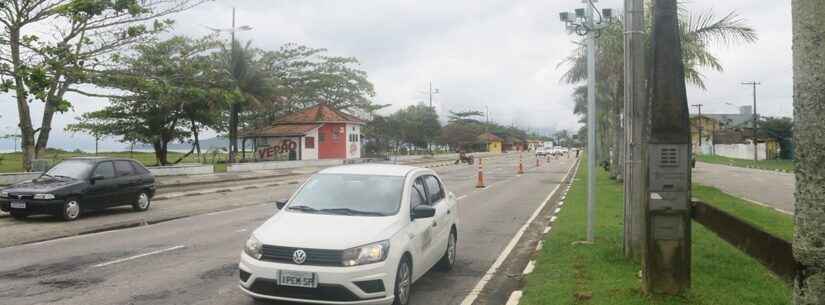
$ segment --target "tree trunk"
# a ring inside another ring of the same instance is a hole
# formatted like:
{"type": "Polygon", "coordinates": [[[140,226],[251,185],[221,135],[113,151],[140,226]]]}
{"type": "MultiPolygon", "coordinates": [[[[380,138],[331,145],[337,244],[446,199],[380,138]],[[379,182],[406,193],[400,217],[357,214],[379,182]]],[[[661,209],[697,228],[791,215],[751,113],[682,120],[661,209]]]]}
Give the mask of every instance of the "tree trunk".
{"type": "Polygon", "coordinates": [[[199,162],[205,162],[206,161],[202,161],[201,150],[201,148],[199,142],[199,132],[196,121],[193,119],[191,119],[191,130],[193,134],[193,140],[194,138],[193,146],[196,150],[198,163],[199,162]]]}
{"type": "Polygon", "coordinates": [[[49,93],[45,102],[44,111],[38,136],[35,148],[35,156],[39,158],[40,152],[45,151],[47,147],[50,135],[51,127],[55,112],[57,111],[57,104],[64,96],[68,87],[67,83],[63,82],[58,84],[56,88],[52,88],[49,93]]]}
{"type": "Polygon", "coordinates": [[[794,112],[795,116],[794,137],[796,149],[795,233],[793,245],[794,254],[801,267],[794,282],[794,303],[800,305],[825,304],[825,81],[825,51],[825,20],[820,16],[825,9],[825,0],[792,0],[793,35],[794,97],[794,112]]]}
{"type": "Polygon", "coordinates": [[[238,131],[240,106],[237,102],[233,102],[231,106],[230,114],[229,139],[229,162],[233,163],[236,161],[238,150],[237,140],[238,136],[238,131]]]}
{"type": "Polygon", "coordinates": [[[27,93],[21,68],[23,67],[20,56],[20,28],[11,28],[7,30],[10,32],[9,42],[11,50],[12,63],[13,67],[16,99],[19,119],[19,126],[21,133],[22,164],[25,171],[31,171],[32,161],[35,157],[34,128],[33,130],[30,114],[30,110],[27,99],[27,93]]]}
{"type": "Polygon", "coordinates": [[[155,140],[152,144],[154,149],[155,155],[158,165],[168,165],[169,163],[167,158],[168,154],[167,148],[168,141],[162,139],[160,140],[155,140]]]}

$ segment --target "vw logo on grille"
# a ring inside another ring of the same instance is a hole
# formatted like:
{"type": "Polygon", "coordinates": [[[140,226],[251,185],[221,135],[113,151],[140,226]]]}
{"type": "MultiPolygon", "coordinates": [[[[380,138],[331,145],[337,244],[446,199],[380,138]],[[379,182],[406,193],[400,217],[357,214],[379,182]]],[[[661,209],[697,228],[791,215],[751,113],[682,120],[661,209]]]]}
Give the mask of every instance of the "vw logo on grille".
{"type": "Polygon", "coordinates": [[[23,197],[23,195],[17,195],[18,199],[22,199],[23,197]]]}
{"type": "Polygon", "coordinates": [[[299,249],[294,252],[292,257],[293,261],[297,264],[302,264],[306,261],[307,255],[305,251],[299,249]]]}

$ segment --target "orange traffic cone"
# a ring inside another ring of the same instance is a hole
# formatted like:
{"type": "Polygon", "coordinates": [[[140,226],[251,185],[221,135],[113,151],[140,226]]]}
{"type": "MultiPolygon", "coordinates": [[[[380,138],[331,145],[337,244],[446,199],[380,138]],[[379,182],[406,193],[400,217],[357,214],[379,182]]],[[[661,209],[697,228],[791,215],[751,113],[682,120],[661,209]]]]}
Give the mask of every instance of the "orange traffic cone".
{"type": "Polygon", "coordinates": [[[483,169],[482,160],[480,157],[478,160],[478,178],[476,187],[479,188],[485,188],[484,180],[483,175],[483,169]]]}
{"type": "Polygon", "coordinates": [[[523,168],[523,159],[521,153],[519,156],[519,163],[517,175],[518,174],[520,175],[524,173],[523,168]]]}

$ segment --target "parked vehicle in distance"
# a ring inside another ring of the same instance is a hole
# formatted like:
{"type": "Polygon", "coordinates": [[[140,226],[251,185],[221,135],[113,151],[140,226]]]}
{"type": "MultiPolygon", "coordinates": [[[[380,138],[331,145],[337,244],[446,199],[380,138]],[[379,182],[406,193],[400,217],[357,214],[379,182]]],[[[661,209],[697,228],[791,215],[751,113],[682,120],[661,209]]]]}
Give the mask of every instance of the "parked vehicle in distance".
{"type": "Polygon", "coordinates": [[[308,303],[331,304],[388,304],[405,305],[409,303],[411,285],[435,265],[444,270],[450,270],[455,263],[458,228],[458,211],[455,195],[448,191],[436,173],[428,169],[399,165],[368,164],[333,167],[323,170],[309,178],[289,199],[277,202],[280,211],[253,232],[242,251],[239,266],[240,288],[253,298],[308,303]]]}
{"type": "Polygon", "coordinates": [[[537,157],[542,157],[547,155],[550,154],[549,149],[545,147],[540,147],[536,149],[535,153],[537,157]]]}
{"type": "Polygon", "coordinates": [[[84,211],[123,205],[132,205],[135,211],[144,211],[148,209],[155,191],[155,177],[138,162],[130,159],[98,157],[80,157],[63,160],[35,179],[15,184],[0,190],[0,210],[8,212],[15,218],[24,218],[33,214],[52,214],[69,221],[79,218],[84,211]]]}

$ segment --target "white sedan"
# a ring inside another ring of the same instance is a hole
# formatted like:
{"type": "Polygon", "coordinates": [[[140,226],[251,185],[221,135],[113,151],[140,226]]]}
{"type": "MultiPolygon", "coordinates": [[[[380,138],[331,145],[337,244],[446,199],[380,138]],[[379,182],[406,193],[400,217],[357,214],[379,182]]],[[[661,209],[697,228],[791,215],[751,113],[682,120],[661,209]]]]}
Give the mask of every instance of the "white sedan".
{"type": "Polygon", "coordinates": [[[390,304],[405,305],[409,302],[411,285],[435,265],[443,270],[450,270],[455,263],[458,226],[458,210],[454,194],[450,193],[436,173],[428,169],[396,165],[371,164],[334,167],[323,170],[307,180],[288,201],[278,201],[281,210],[254,231],[244,247],[239,264],[240,288],[255,299],[267,299],[322,304],[390,304]]]}

